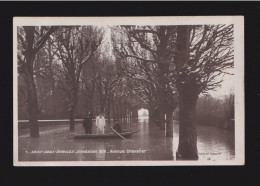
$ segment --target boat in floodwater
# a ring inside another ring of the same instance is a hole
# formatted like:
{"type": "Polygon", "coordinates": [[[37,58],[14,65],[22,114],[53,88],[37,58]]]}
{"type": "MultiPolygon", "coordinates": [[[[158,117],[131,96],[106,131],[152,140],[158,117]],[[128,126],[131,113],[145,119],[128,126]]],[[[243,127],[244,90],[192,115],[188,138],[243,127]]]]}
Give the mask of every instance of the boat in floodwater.
{"type": "MultiPolygon", "coordinates": [[[[74,140],[75,139],[100,139],[115,138],[120,138],[120,136],[114,133],[108,133],[106,134],[99,135],[95,134],[72,134],[74,140]]],[[[122,136],[126,138],[128,138],[132,136],[132,134],[137,132],[140,130],[135,130],[133,131],[125,131],[121,133],[118,133],[122,136]]]]}

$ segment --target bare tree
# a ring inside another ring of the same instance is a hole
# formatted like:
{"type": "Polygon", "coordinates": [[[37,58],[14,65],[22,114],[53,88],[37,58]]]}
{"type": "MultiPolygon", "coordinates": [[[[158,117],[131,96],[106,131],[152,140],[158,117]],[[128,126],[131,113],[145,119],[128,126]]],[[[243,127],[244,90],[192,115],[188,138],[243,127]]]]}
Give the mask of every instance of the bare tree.
{"type": "Polygon", "coordinates": [[[25,80],[27,94],[28,112],[30,127],[30,137],[39,137],[38,118],[38,108],[37,91],[34,80],[34,65],[35,57],[38,52],[44,45],[49,37],[58,27],[44,27],[24,26],[22,27],[18,27],[18,67],[19,72],[23,74],[24,82],[25,80]]]}
{"type": "Polygon", "coordinates": [[[177,104],[175,84],[172,71],[173,72],[175,67],[173,61],[174,51],[175,49],[173,44],[176,39],[176,28],[173,26],[122,26],[125,30],[126,36],[127,39],[115,42],[115,47],[116,54],[121,59],[126,58],[124,60],[126,68],[125,75],[130,78],[139,80],[148,83],[151,91],[148,93],[153,93],[157,103],[157,109],[159,113],[159,118],[160,128],[164,130],[165,114],[167,117],[167,129],[166,136],[172,136],[172,121],[173,111],[177,104]]]}
{"type": "Polygon", "coordinates": [[[103,35],[100,29],[90,26],[85,26],[81,27],[64,27],[59,31],[55,37],[56,41],[54,45],[56,48],[56,55],[61,61],[64,67],[64,76],[66,80],[69,89],[67,90],[68,96],[69,105],[68,106],[70,122],[70,131],[73,132],[74,130],[74,117],[75,107],[77,103],[78,99],[78,94],[80,77],[82,69],[84,64],[88,63],[101,43],[103,35]]]}
{"type": "Polygon", "coordinates": [[[226,69],[233,67],[234,60],[233,47],[233,25],[205,25],[201,26],[177,26],[177,33],[176,50],[175,60],[177,75],[175,79],[179,95],[179,119],[180,123],[179,134],[179,143],[177,156],[184,159],[198,159],[197,144],[197,137],[195,121],[196,111],[196,104],[198,99],[198,95],[214,89],[219,86],[223,79],[220,77],[227,73],[226,69]]]}
{"type": "Polygon", "coordinates": [[[86,111],[94,114],[95,109],[94,106],[95,96],[96,86],[97,76],[100,71],[101,67],[101,65],[99,62],[97,55],[94,55],[91,59],[88,64],[83,66],[81,78],[83,84],[85,97],[86,98],[85,103],[86,111]]]}

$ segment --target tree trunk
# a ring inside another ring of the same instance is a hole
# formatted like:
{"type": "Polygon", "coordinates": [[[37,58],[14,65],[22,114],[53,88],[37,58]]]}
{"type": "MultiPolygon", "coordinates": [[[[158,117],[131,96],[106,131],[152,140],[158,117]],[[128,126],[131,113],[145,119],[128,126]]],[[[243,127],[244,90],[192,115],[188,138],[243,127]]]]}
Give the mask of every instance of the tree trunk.
{"type": "Polygon", "coordinates": [[[30,133],[30,137],[39,137],[38,117],[38,104],[36,86],[33,78],[33,74],[31,71],[31,73],[26,69],[25,71],[24,78],[26,86],[27,94],[28,112],[29,119],[30,133]]]}
{"type": "Polygon", "coordinates": [[[48,68],[50,75],[52,94],[52,118],[56,119],[56,101],[55,103],[56,97],[56,93],[55,80],[52,68],[53,64],[52,65],[53,61],[53,58],[51,48],[52,50],[51,45],[51,44],[52,43],[48,42],[47,48],[49,60],[49,70],[48,68]]]}
{"type": "Polygon", "coordinates": [[[196,116],[196,105],[198,97],[198,96],[187,93],[182,93],[184,94],[180,94],[180,100],[179,105],[180,109],[179,116],[179,144],[177,153],[179,158],[183,159],[187,159],[198,160],[197,141],[196,122],[195,124],[196,116]]]}
{"type": "Polygon", "coordinates": [[[163,110],[163,108],[159,107],[158,112],[159,110],[159,119],[158,117],[159,121],[159,124],[160,130],[165,130],[165,118],[163,110]]]}
{"type": "Polygon", "coordinates": [[[153,116],[153,110],[150,106],[148,109],[149,115],[149,120],[153,122],[154,121],[153,116]]]}
{"type": "Polygon", "coordinates": [[[72,94],[71,105],[69,109],[70,126],[70,132],[74,132],[75,130],[75,124],[74,119],[75,109],[77,102],[77,89],[75,86],[72,91],[72,94]]]}
{"type": "MultiPolygon", "coordinates": [[[[159,111],[158,107],[155,109],[153,109],[152,114],[152,120],[156,125],[158,128],[160,125],[160,120],[159,111]]],[[[149,115],[150,117],[150,112],[149,115]]]]}
{"type": "Polygon", "coordinates": [[[108,122],[110,125],[111,121],[111,116],[110,118],[111,112],[111,97],[109,93],[108,99],[108,103],[107,107],[108,107],[107,111],[108,117],[108,122]]]}
{"type": "Polygon", "coordinates": [[[56,29],[55,27],[51,27],[49,31],[44,34],[39,40],[35,42],[35,27],[31,26],[24,26],[25,38],[25,45],[26,45],[23,52],[21,53],[24,53],[25,61],[23,65],[25,73],[24,78],[26,85],[27,92],[28,112],[30,127],[30,136],[33,137],[39,137],[38,116],[38,106],[37,93],[36,86],[34,81],[33,72],[34,64],[33,64],[35,57],[36,53],[41,49],[49,37],[56,29]],[[34,43],[36,43],[36,45],[34,48],[34,43]]]}
{"type": "Polygon", "coordinates": [[[115,107],[115,102],[113,98],[112,99],[112,108],[113,118],[114,120],[118,118],[117,117],[115,107]]]}
{"type": "Polygon", "coordinates": [[[193,77],[183,71],[185,69],[185,65],[189,59],[189,50],[190,30],[190,26],[178,26],[177,31],[177,39],[176,43],[177,51],[175,59],[176,63],[176,68],[178,73],[177,82],[177,87],[179,95],[179,144],[176,156],[179,159],[196,160],[198,159],[197,144],[197,135],[195,122],[196,112],[196,105],[198,97],[198,93],[197,89],[196,84],[193,77]]]}
{"type": "Polygon", "coordinates": [[[57,115],[56,117],[56,93],[55,84],[55,80],[53,80],[52,87],[52,92],[53,90],[52,94],[53,92],[52,99],[52,110],[53,108],[52,114],[54,119],[56,119],[57,115]]]}
{"type": "Polygon", "coordinates": [[[94,115],[95,114],[94,111],[95,110],[94,107],[94,101],[95,97],[94,99],[95,87],[95,82],[93,82],[93,83],[90,95],[89,99],[90,103],[90,112],[94,115]]]}
{"type": "Polygon", "coordinates": [[[166,137],[173,137],[173,111],[169,110],[166,115],[166,137]]]}
{"type": "Polygon", "coordinates": [[[74,115],[74,107],[73,105],[69,111],[70,125],[70,132],[74,132],[75,130],[74,115]]]}
{"type": "Polygon", "coordinates": [[[103,113],[105,112],[105,100],[101,100],[100,103],[101,101],[100,106],[100,112],[103,113]]]}

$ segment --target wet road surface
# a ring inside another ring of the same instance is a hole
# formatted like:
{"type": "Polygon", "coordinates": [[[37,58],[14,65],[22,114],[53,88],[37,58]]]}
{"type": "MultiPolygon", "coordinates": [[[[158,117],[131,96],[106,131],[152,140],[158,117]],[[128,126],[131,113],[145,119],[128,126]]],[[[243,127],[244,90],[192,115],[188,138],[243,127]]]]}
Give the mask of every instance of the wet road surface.
{"type": "MultiPolygon", "coordinates": [[[[174,121],[174,137],[164,137],[165,133],[161,131],[153,123],[149,123],[148,119],[143,118],[125,122],[123,125],[123,130],[134,130],[139,129],[140,131],[132,135],[132,137],[127,140],[122,140],[121,138],[109,139],[82,139],[74,140],[69,133],[68,124],[48,126],[42,126],[40,129],[40,138],[29,138],[29,129],[23,129],[19,130],[19,136],[18,141],[19,148],[18,153],[19,161],[83,161],[124,160],[175,160],[174,154],[175,155],[178,145],[178,122],[174,121]]],[[[199,126],[197,127],[198,139],[198,144],[199,160],[208,160],[212,161],[221,160],[227,160],[234,159],[234,134],[230,131],[213,127],[199,126]]],[[[81,124],[75,124],[75,133],[83,134],[84,130],[81,124]]],[[[112,122],[107,128],[106,133],[109,133],[109,127],[113,125],[112,122]]],[[[95,127],[93,127],[93,132],[95,132],[95,127]]]]}

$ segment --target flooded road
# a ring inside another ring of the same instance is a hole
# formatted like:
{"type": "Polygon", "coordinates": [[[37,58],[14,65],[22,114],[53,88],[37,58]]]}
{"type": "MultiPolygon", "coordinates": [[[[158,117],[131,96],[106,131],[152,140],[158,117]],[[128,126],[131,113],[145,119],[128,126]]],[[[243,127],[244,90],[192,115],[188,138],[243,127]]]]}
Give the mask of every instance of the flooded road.
{"type": "MultiPolygon", "coordinates": [[[[233,160],[235,157],[235,141],[234,132],[225,129],[213,127],[198,125],[197,126],[197,146],[198,150],[199,160],[209,160],[213,161],[222,160],[233,160]]],[[[178,122],[174,122],[174,135],[173,140],[175,145],[174,146],[174,151],[175,153],[178,147],[179,137],[179,126],[178,122]]]]}
{"type": "MultiPolygon", "coordinates": [[[[140,131],[133,134],[131,138],[124,140],[120,138],[110,139],[80,139],[74,140],[70,135],[68,129],[68,125],[57,125],[55,130],[54,126],[42,127],[41,130],[41,134],[39,138],[30,138],[28,134],[20,131],[19,142],[19,161],[82,161],[105,160],[173,160],[173,147],[172,138],[165,138],[163,130],[158,132],[158,128],[153,124],[149,124],[149,119],[136,119],[131,122],[127,122],[122,126],[123,130],[134,130],[139,129],[140,131]],[[49,127],[51,130],[47,131],[49,127]]],[[[84,130],[81,124],[77,124],[75,127],[75,133],[79,133],[83,134],[84,130]]],[[[112,123],[107,128],[113,125],[112,123]]],[[[94,126],[92,131],[95,131],[94,126]]],[[[106,132],[112,132],[107,130],[106,132]]]]}
{"type": "MultiPolygon", "coordinates": [[[[109,139],[84,139],[74,140],[70,134],[69,135],[68,125],[45,126],[40,128],[41,133],[39,138],[30,138],[29,136],[28,129],[19,130],[19,161],[82,161],[125,160],[175,160],[175,155],[178,144],[178,122],[174,123],[174,138],[164,137],[165,133],[159,130],[153,123],[149,123],[148,119],[143,118],[126,122],[122,125],[123,130],[134,130],[139,129],[140,131],[132,135],[132,137],[127,140],[122,140],[121,138],[109,139]]],[[[226,160],[234,158],[234,146],[233,137],[230,131],[228,131],[211,127],[198,126],[198,148],[200,160],[216,160],[220,158],[226,160]],[[217,153],[213,156],[208,156],[208,153],[217,153]]],[[[75,127],[75,133],[83,134],[84,130],[81,124],[77,124],[75,127]]],[[[114,124],[112,123],[106,128],[108,128],[114,124]]],[[[94,126],[92,131],[95,131],[94,126]]],[[[110,132],[108,129],[106,132],[110,132]]]]}

